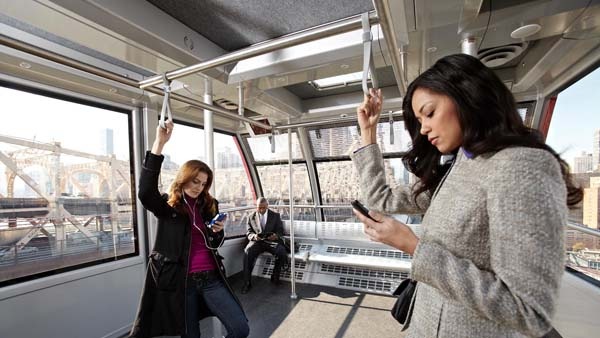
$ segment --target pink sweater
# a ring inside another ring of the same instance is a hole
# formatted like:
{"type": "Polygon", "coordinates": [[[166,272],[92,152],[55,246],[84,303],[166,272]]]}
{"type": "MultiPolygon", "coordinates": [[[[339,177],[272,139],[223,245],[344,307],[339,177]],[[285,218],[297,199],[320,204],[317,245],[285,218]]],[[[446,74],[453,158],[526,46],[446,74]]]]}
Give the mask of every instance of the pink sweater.
{"type": "Polygon", "coordinates": [[[198,200],[185,195],[185,198],[188,203],[186,209],[190,218],[191,234],[191,242],[188,273],[203,271],[213,270],[217,269],[217,265],[212,256],[209,249],[207,248],[204,236],[206,236],[206,232],[209,231],[204,224],[200,210],[197,206],[196,201],[198,200]]]}

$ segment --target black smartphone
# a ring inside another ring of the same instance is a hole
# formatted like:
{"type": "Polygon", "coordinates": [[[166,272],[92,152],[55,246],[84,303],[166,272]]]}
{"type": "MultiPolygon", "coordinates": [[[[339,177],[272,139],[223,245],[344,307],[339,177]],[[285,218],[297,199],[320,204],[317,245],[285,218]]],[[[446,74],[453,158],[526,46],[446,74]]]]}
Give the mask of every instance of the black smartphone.
{"type": "Polygon", "coordinates": [[[362,204],[357,200],[355,200],[351,202],[351,204],[353,207],[353,208],[357,210],[362,214],[372,220],[375,221],[369,214],[369,210],[362,204]]]}

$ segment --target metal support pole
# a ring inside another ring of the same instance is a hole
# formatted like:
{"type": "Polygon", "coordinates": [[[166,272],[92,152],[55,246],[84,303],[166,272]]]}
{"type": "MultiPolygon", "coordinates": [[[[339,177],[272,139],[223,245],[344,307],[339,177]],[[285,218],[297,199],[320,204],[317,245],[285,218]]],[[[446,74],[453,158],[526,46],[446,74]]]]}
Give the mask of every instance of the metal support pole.
{"type": "MultiPolygon", "coordinates": [[[[214,146],[213,113],[210,109],[204,109],[204,122],[205,144],[205,151],[206,161],[208,165],[213,171],[213,174],[215,170],[214,161],[214,146]]],[[[205,78],[205,85],[204,102],[208,104],[212,105],[213,101],[212,79],[205,78]]],[[[212,184],[210,193],[214,196],[215,192],[215,184],[212,184]]]]}
{"type": "MultiPolygon", "coordinates": [[[[242,83],[240,83],[240,84],[238,87],[238,114],[240,117],[244,117],[244,87],[242,83]]],[[[240,127],[241,127],[245,126],[243,122],[240,122],[240,127]]]]}
{"type": "Polygon", "coordinates": [[[288,127],[287,131],[288,135],[288,153],[289,175],[289,189],[290,211],[289,213],[290,217],[290,248],[292,253],[291,258],[290,268],[291,290],[290,299],[297,299],[295,280],[295,253],[294,218],[294,210],[293,187],[293,172],[292,149],[292,129],[288,127]]]}
{"type": "Polygon", "coordinates": [[[477,38],[475,37],[467,37],[461,41],[461,51],[462,53],[476,57],[478,53],[477,48],[477,38]]]}
{"type": "MultiPolygon", "coordinates": [[[[353,116],[335,118],[323,120],[308,121],[295,123],[290,123],[283,125],[279,125],[271,127],[275,131],[280,131],[284,129],[306,127],[323,126],[340,123],[353,122],[357,121],[357,115],[351,115],[353,116]]],[[[391,113],[391,117],[396,118],[402,118],[402,111],[396,111],[391,113]]]]}

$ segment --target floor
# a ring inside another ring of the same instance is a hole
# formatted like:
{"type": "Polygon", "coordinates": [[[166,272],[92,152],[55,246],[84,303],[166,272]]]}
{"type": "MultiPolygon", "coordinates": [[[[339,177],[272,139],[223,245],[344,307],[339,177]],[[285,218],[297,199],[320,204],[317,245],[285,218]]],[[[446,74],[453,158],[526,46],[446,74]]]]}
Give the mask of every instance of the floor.
{"type": "MultiPolygon", "coordinates": [[[[279,286],[275,286],[267,279],[253,276],[253,286],[249,293],[242,295],[240,291],[242,286],[241,273],[230,278],[231,285],[242,303],[249,320],[250,330],[250,338],[342,338],[387,337],[401,338],[405,336],[400,331],[400,326],[391,316],[389,310],[393,306],[394,298],[387,296],[377,295],[315,285],[296,283],[297,300],[291,298],[291,286],[288,281],[279,286]]],[[[555,329],[544,338],[582,338],[597,337],[600,330],[598,315],[600,311],[600,288],[577,277],[567,271],[564,276],[554,323],[555,329]]],[[[218,332],[220,325],[204,320],[201,324],[202,332],[211,332],[209,326],[213,326],[218,332]]]]}
{"type": "Polygon", "coordinates": [[[290,283],[286,282],[279,286],[272,285],[268,279],[253,277],[253,286],[249,293],[244,295],[240,294],[242,282],[238,276],[234,276],[231,280],[232,285],[243,305],[249,319],[251,338],[310,338],[316,337],[325,338],[404,337],[400,330],[400,326],[391,316],[389,310],[393,306],[394,299],[390,297],[314,285],[296,283],[296,289],[297,299],[290,299],[291,289],[290,283]]]}

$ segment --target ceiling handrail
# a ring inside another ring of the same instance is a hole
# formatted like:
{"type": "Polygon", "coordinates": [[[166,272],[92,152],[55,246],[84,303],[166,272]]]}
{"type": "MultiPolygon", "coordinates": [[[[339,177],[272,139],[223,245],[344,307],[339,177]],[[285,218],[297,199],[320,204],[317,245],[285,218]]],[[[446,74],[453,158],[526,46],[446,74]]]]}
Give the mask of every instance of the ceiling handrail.
{"type": "MultiPolygon", "coordinates": [[[[346,18],[328,23],[263,42],[232,52],[223,55],[197,64],[180,68],[166,73],[167,79],[173,80],[220,66],[254,57],[260,55],[320,39],[344,33],[362,28],[362,23],[361,14],[346,18]]],[[[162,75],[157,75],[141,81],[138,84],[141,89],[155,86],[162,82],[162,75]]],[[[375,24],[379,21],[374,12],[369,12],[369,20],[371,24],[375,24]]]]}

